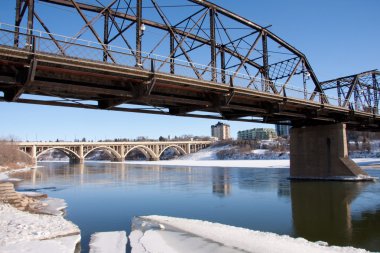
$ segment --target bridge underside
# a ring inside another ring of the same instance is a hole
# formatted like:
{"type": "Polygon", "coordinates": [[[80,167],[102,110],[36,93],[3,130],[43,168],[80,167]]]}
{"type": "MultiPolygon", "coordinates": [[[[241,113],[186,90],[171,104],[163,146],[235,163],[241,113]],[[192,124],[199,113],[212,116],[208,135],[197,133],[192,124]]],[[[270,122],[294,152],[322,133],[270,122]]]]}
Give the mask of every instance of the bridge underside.
{"type": "Polygon", "coordinates": [[[218,84],[211,82],[154,72],[154,67],[149,71],[138,68],[113,65],[43,54],[36,55],[28,51],[23,50],[0,47],[0,91],[4,92],[3,100],[24,103],[92,109],[103,109],[128,112],[146,113],[192,117],[283,124],[291,124],[295,126],[330,124],[341,122],[346,123],[349,128],[378,130],[380,121],[378,116],[368,112],[355,112],[346,108],[338,107],[307,100],[297,99],[250,89],[218,84]],[[21,97],[21,94],[38,95],[21,97]]]}

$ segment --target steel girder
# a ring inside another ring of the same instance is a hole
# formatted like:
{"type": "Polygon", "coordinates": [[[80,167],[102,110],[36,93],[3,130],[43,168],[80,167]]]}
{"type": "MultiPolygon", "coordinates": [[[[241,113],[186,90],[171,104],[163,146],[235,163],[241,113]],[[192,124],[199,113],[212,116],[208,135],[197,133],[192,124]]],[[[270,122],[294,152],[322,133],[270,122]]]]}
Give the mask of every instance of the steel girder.
{"type": "MultiPolygon", "coordinates": [[[[121,37],[123,43],[118,45],[127,47],[132,50],[135,56],[136,66],[142,66],[141,52],[157,53],[157,49],[165,43],[169,44],[170,52],[166,55],[171,63],[171,72],[174,73],[173,58],[179,58],[183,55],[185,60],[189,62],[196,78],[209,80],[222,83],[226,82],[226,75],[235,77],[236,73],[247,75],[253,80],[259,76],[265,81],[261,89],[275,93],[285,89],[288,82],[294,86],[301,86],[291,80],[295,75],[303,74],[310,77],[309,89],[313,91],[310,95],[310,100],[315,99],[318,92],[321,103],[328,103],[328,98],[324,94],[318,79],[304,54],[274,34],[266,28],[259,25],[208,1],[192,0],[182,1],[179,5],[191,2],[193,10],[188,12],[186,18],[179,22],[171,21],[174,14],[162,10],[166,7],[160,5],[160,0],[119,0],[99,1],[93,0],[82,3],[76,0],[39,0],[40,3],[64,6],[71,9],[75,9],[85,24],[75,36],[80,37],[86,30],[90,30],[97,41],[103,45],[105,61],[117,62],[108,51],[108,46],[121,37]],[[166,32],[160,42],[148,49],[144,49],[144,40],[149,32],[149,26],[166,32]],[[209,47],[208,60],[201,62],[194,61],[191,53],[200,54],[196,51],[205,47],[209,47]],[[146,14],[146,8],[153,9],[161,17],[155,19],[146,14]],[[280,53],[288,55],[280,60],[275,60],[278,48],[282,48],[280,53]],[[95,25],[99,19],[104,19],[103,29],[98,29],[95,25]],[[134,37],[124,35],[134,26],[136,31],[134,37]],[[201,71],[194,66],[195,62],[208,66],[201,71]],[[229,27],[232,23],[243,32],[235,33],[234,28],[229,27]],[[90,13],[97,15],[91,20],[87,17],[90,13]],[[112,30],[116,31],[112,38],[112,30]],[[135,47],[130,46],[135,42],[135,47]],[[216,68],[221,70],[217,73],[216,68]],[[209,16],[208,21],[205,16],[209,16]],[[165,37],[171,38],[166,40],[165,37]]],[[[53,29],[47,27],[51,25],[49,21],[43,21],[42,14],[37,14],[39,8],[34,8],[34,0],[16,0],[16,26],[20,25],[26,7],[28,11],[28,28],[33,29],[33,16],[38,20],[44,30],[50,34],[57,32],[53,29]],[[23,2],[28,4],[21,6],[23,2]]],[[[63,55],[62,45],[52,36],[55,43],[63,55]]],[[[246,87],[260,89],[260,85],[249,83],[246,87]]]]}
{"type": "MultiPolygon", "coordinates": [[[[201,105],[188,108],[184,105],[168,107],[169,113],[178,112],[183,116],[191,116],[186,113],[199,109],[214,108],[224,118],[241,120],[243,116],[251,116],[248,109],[236,103],[235,88],[248,88],[256,91],[281,97],[284,109],[275,111],[276,103],[268,104],[268,110],[255,112],[261,118],[264,114],[283,115],[285,120],[297,119],[306,117],[331,120],[331,116],[323,113],[324,106],[333,105],[326,94],[336,87],[340,107],[361,110],[365,112],[372,111],[377,114],[379,71],[374,71],[320,83],[305,55],[270,31],[269,26],[265,27],[259,25],[210,2],[202,0],[186,0],[174,3],[169,0],[88,0],[84,3],[76,0],[16,0],[16,11],[13,46],[19,48],[29,47],[32,52],[47,39],[41,37],[38,45],[33,45],[38,35],[33,29],[44,29],[48,36],[50,53],[71,58],[81,58],[79,53],[73,55],[73,51],[83,37],[89,45],[80,45],[79,49],[87,48],[100,53],[101,57],[94,56],[94,61],[127,66],[150,71],[152,75],[142,83],[148,87],[146,91],[133,91],[133,98],[114,95],[97,98],[98,105],[87,106],[91,108],[112,109],[119,110],[119,105],[155,92],[155,73],[160,72],[189,77],[222,85],[229,83],[228,93],[208,96],[207,106],[201,105]],[[57,7],[54,11],[67,10],[73,19],[77,19],[75,25],[63,28],[39,10],[42,5],[57,7]],[[287,108],[288,97],[315,103],[322,108],[307,117],[301,109],[287,108]],[[121,57],[133,58],[127,65],[121,57]],[[22,34],[19,29],[24,25],[28,31],[22,34]],[[76,34],[65,38],[56,34],[76,34]],[[97,40],[96,47],[86,40],[97,40]],[[229,107],[234,108],[229,114],[224,107],[229,107]],[[294,92],[300,93],[300,97],[294,97],[294,92]],[[167,11],[174,6],[176,11],[167,11]],[[124,53],[125,49],[129,50],[128,54],[124,53]],[[165,6],[165,1],[171,4],[165,6]],[[84,22],[82,27],[79,22],[84,22]]],[[[32,102],[19,96],[33,83],[38,61],[30,58],[29,66],[24,66],[26,71],[20,71],[16,90],[4,92],[7,101],[32,102]]],[[[259,107],[266,107],[265,102],[259,102],[259,107]]],[[[271,122],[267,115],[263,121],[271,122]]],[[[255,108],[251,110],[264,110],[255,108]]]]}
{"type": "Polygon", "coordinates": [[[379,88],[380,76],[380,71],[374,70],[368,71],[353,75],[342,77],[336,79],[325,81],[321,83],[323,90],[327,91],[336,89],[338,96],[338,100],[339,106],[351,108],[349,109],[353,110],[358,110],[368,112],[373,112],[374,114],[378,114],[380,90],[379,88]]]}

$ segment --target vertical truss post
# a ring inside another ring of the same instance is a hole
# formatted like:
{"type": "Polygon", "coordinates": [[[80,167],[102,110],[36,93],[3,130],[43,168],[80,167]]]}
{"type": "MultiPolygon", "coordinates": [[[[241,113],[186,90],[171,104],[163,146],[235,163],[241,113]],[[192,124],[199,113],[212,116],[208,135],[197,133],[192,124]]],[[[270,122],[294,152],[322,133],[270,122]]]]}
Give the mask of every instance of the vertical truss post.
{"type": "MultiPolygon", "coordinates": [[[[108,47],[109,33],[109,11],[107,10],[104,14],[104,27],[103,40],[103,44],[107,47],[108,47]]],[[[108,58],[108,55],[106,51],[104,51],[103,54],[103,61],[106,62],[107,62],[108,58]]]]}
{"type": "Polygon", "coordinates": [[[216,43],[215,24],[215,9],[213,8],[211,8],[209,13],[210,17],[210,33],[211,51],[211,81],[216,81],[217,78],[216,73],[216,43]]]}
{"type": "Polygon", "coordinates": [[[142,42],[141,42],[143,34],[142,27],[142,0],[136,0],[136,24],[136,66],[142,66],[141,52],[142,50],[142,42]]]}
{"type": "Polygon", "coordinates": [[[27,31],[27,35],[28,33],[27,39],[27,43],[26,41],[28,47],[32,48],[33,40],[32,36],[33,34],[33,29],[34,11],[34,0],[29,0],[27,1],[28,7],[28,14],[27,31]]]}
{"type": "Polygon", "coordinates": [[[379,104],[378,97],[378,85],[376,77],[376,75],[374,72],[372,75],[373,86],[374,94],[374,113],[377,114],[378,114],[378,102],[379,104]]]}
{"type": "Polygon", "coordinates": [[[16,0],[16,7],[15,24],[15,28],[14,43],[14,47],[18,47],[19,43],[19,27],[22,19],[21,10],[21,0],[16,0]]]}
{"type": "Polygon", "coordinates": [[[174,46],[175,42],[174,35],[172,34],[170,34],[170,54],[173,54],[171,58],[170,56],[170,73],[173,74],[175,73],[175,60],[174,62],[175,54],[175,44],[174,46]]]}
{"type": "Polygon", "coordinates": [[[303,73],[302,71],[303,77],[303,85],[304,99],[307,100],[308,96],[307,90],[307,86],[308,72],[305,66],[305,63],[303,59],[302,58],[302,63],[303,73]]]}
{"type": "Polygon", "coordinates": [[[359,110],[358,103],[359,96],[359,92],[356,85],[355,84],[354,91],[354,107],[356,111],[359,110]]]}
{"type": "Polygon", "coordinates": [[[367,101],[369,109],[370,108],[372,108],[372,100],[371,87],[369,86],[367,86],[367,91],[368,101],[367,101]]]}
{"type": "Polygon", "coordinates": [[[262,42],[263,52],[262,50],[263,56],[263,69],[262,73],[264,80],[265,78],[264,82],[265,86],[263,91],[267,91],[268,89],[269,74],[268,63],[268,52],[267,37],[267,33],[265,32],[263,32],[262,38],[262,42]]]}
{"type": "Polygon", "coordinates": [[[221,65],[221,77],[222,83],[226,83],[226,70],[225,53],[224,47],[223,45],[220,49],[221,65]]]}
{"type": "Polygon", "coordinates": [[[337,86],[338,100],[338,105],[341,106],[341,94],[342,96],[341,91],[341,86],[340,88],[341,84],[341,81],[338,80],[337,82],[337,86]]]}

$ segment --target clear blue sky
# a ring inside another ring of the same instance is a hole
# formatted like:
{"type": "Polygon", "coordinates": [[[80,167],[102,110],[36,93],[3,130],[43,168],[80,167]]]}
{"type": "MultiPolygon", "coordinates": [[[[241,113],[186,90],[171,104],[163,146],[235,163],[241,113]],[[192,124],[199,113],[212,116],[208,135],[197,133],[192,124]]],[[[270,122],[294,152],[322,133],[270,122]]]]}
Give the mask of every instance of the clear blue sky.
{"type": "MultiPolygon", "coordinates": [[[[263,26],[272,25],[270,30],[301,51],[306,54],[313,68],[320,80],[324,80],[377,68],[380,69],[380,50],[379,46],[380,36],[380,0],[320,0],[316,1],[294,0],[283,1],[273,0],[260,1],[256,0],[219,0],[214,2],[234,12],[263,26]]],[[[160,136],[191,134],[196,135],[210,135],[210,126],[218,121],[212,120],[115,112],[108,111],[77,109],[7,103],[0,103],[0,137],[14,136],[20,139],[39,140],[72,139],[85,137],[89,139],[115,138],[145,136],[156,138],[160,136]]],[[[13,23],[15,0],[1,0],[0,22],[13,23]]],[[[237,131],[255,127],[274,127],[270,125],[261,125],[248,123],[228,122],[231,126],[231,131],[235,138],[237,131]]]]}

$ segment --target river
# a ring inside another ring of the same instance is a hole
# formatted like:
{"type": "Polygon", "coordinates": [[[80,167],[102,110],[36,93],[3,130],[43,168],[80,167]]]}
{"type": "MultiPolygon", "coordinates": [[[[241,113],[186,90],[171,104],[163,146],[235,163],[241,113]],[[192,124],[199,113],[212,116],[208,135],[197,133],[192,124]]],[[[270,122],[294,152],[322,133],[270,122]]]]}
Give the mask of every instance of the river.
{"type": "MultiPolygon", "coordinates": [[[[83,252],[88,252],[88,245],[91,234],[95,232],[120,230],[131,231],[131,219],[135,216],[152,214],[205,220],[257,230],[289,235],[293,237],[303,237],[312,241],[325,241],[333,245],[358,247],[373,251],[380,251],[380,182],[342,182],[288,181],[289,170],[272,168],[263,169],[245,168],[190,167],[141,165],[114,163],[87,162],[83,165],[73,165],[61,162],[42,162],[39,168],[18,176],[24,177],[24,181],[16,186],[20,190],[37,190],[46,193],[50,196],[65,199],[68,204],[66,218],[72,221],[80,227],[82,236],[81,248],[83,252]]],[[[380,177],[380,170],[366,170],[372,176],[380,177]]]]}

